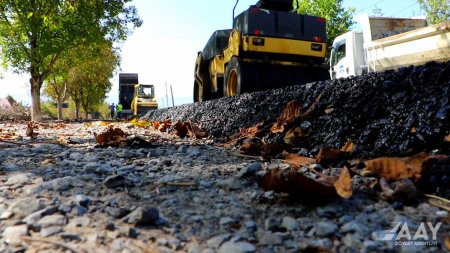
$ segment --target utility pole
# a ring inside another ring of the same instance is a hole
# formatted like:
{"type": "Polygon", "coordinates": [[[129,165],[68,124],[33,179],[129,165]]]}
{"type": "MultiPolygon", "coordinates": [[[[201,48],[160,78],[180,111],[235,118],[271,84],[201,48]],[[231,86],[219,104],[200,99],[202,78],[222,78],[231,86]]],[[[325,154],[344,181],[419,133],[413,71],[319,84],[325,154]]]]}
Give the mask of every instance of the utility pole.
{"type": "Polygon", "coordinates": [[[165,82],[166,94],[166,104],[168,108],[169,106],[168,93],[167,82],[165,82]]]}
{"type": "Polygon", "coordinates": [[[170,85],[171,96],[172,100],[172,107],[174,107],[174,98],[173,94],[172,85],[170,85]]]}

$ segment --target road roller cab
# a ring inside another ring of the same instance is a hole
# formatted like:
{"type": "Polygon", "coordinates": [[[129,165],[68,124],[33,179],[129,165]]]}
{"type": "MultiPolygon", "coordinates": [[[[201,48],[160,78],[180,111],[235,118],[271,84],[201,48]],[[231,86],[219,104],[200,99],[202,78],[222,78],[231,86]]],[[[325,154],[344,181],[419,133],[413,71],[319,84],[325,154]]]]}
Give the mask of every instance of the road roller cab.
{"type": "Polygon", "coordinates": [[[324,18],[298,14],[290,12],[292,8],[292,1],[280,0],[259,1],[256,5],[251,6],[235,18],[233,24],[233,29],[215,31],[202,51],[198,53],[195,66],[194,101],[202,101],[225,96],[235,96],[243,93],[297,84],[328,79],[329,75],[324,64],[326,49],[326,22],[324,18]]]}

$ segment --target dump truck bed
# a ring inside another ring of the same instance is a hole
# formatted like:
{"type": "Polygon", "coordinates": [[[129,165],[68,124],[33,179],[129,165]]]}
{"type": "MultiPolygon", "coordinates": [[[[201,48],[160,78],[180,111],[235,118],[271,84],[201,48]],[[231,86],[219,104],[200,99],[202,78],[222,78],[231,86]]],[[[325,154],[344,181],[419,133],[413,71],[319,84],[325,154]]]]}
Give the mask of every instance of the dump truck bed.
{"type": "Polygon", "coordinates": [[[419,65],[431,61],[446,61],[450,59],[450,21],[434,25],[426,26],[426,20],[420,19],[375,18],[371,17],[362,21],[364,38],[364,47],[367,53],[367,63],[370,71],[383,71],[389,69],[395,69],[402,66],[415,65],[419,65]]]}

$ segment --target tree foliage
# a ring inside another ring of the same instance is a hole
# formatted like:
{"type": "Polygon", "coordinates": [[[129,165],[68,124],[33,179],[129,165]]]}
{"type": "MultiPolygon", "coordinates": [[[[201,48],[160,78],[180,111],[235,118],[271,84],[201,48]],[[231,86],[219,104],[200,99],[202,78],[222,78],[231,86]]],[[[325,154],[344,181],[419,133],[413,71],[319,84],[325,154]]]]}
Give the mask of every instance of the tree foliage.
{"type": "Polygon", "coordinates": [[[0,42],[3,65],[11,68],[18,73],[30,73],[30,78],[32,105],[32,120],[41,120],[40,105],[40,91],[44,81],[54,69],[55,63],[63,52],[77,47],[81,45],[87,45],[101,41],[106,38],[110,41],[120,41],[126,38],[132,26],[137,27],[142,23],[134,6],[126,6],[132,0],[106,0],[102,1],[92,0],[31,0],[27,1],[9,0],[0,0],[0,42]]]}
{"type": "Polygon", "coordinates": [[[64,58],[72,59],[71,65],[73,66],[67,71],[67,92],[75,103],[76,109],[76,117],[79,118],[78,113],[81,106],[86,114],[96,112],[103,103],[106,98],[106,93],[110,90],[112,85],[109,80],[112,76],[119,63],[119,58],[118,54],[113,48],[111,42],[105,40],[104,42],[95,45],[78,47],[67,54],[64,58]]]}
{"type": "Polygon", "coordinates": [[[348,31],[353,24],[352,16],[355,10],[354,8],[345,9],[342,4],[343,4],[343,0],[294,0],[293,3],[294,8],[298,13],[322,17],[326,19],[327,23],[327,44],[331,45],[334,39],[338,36],[348,31]]]}
{"type": "Polygon", "coordinates": [[[426,12],[427,18],[428,23],[433,24],[443,22],[450,19],[450,1],[448,0],[418,0],[418,2],[423,10],[426,12]]]}

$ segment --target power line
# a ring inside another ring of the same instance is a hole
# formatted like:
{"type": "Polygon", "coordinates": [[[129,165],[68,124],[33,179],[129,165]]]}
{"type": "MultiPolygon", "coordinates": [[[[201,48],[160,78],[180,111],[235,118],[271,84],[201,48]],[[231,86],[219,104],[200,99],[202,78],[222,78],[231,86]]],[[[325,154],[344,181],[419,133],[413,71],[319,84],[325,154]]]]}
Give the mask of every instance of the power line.
{"type": "Polygon", "coordinates": [[[364,11],[365,10],[366,10],[382,2],[387,1],[385,0],[380,0],[378,1],[373,4],[363,8],[356,12],[355,14],[358,14],[364,11]]]}
{"type": "Polygon", "coordinates": [[[399,11],[392,14],[389,16],[393,17],[412,7],[418,3],[414,3],[404,8],[399,11]]]}

